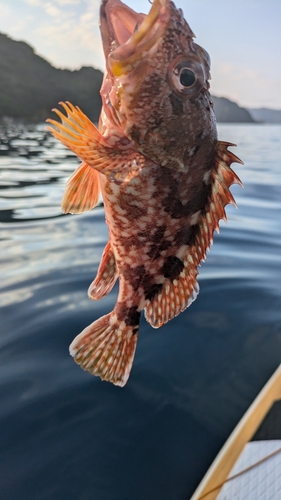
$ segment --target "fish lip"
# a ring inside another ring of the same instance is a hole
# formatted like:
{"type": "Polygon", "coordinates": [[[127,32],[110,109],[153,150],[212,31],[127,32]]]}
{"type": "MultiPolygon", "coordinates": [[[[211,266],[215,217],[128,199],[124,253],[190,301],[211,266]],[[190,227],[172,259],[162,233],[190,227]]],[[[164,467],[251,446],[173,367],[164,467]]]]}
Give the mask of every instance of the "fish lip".
{"type": "Polygon", "coordinates": [[[111,16],[112,13],[117,10],[122,10],[125,12],[129,12],[137,17],[137,13],[124,4],[119,0],[101,0],[100,12],[99,23],[101,35],[105,57],[107,59],[108,55],[114,50],[113,45],[119,46],[115,32],[111,16]]]}
{"type": "Polygon", "coordinates": [[[147,53],[157,42],[163,34],[169,18],[170,11],[169,6],[172,0],[154,0],[148,15],[139,14],[119,0],[102,0],[100,10],[100,27],[104,52],[106,60],[107,69],[113,76],[117,77],[128,73],[135,68],[147,53]],[[135,31],[135,26],[139,27],[135,31]]]}

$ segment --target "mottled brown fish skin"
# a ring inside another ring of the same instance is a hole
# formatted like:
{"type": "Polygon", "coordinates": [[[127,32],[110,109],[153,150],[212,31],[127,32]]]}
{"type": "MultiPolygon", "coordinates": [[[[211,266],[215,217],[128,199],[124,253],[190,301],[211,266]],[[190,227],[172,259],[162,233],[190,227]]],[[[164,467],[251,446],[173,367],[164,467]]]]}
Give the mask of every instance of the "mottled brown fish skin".
{"type": "Polygon", "coordinates": [[[181,10],[176,8],[173,2],[167,2],[167,7],[169,20],[155,52],[151,56],[140,61],[138,67],[127,75],[121,76],[118,81],[120,86],[118,112],[123,117],[122,128],[125,136],[129,138],[135,146],[137,150],[159,165],[178,170],[189,172],[196,187],[196,181],[194,177],[198,172],[198,184],[201,180],[213,157],[217,141],[216,121],[210,94],[208,80],[210,76],[209,59],[207,53],[193,41],[193,34],[183,16],[181,10]],[[201,65],[204,79],[201,90],[196,94],[196,86],[185,93],[179,92],[172,83],[170,77],[172,70],[178,60],[201,65]]]}
{"type": "Polygon", "coordinates": [[[138,312],[161,291],[164,282],[167,278],[172,282],[178,278],[184,267],[182,259],[188,245],[192,245],[198,228],[199,213],[205,206],[210,189],[210,185],[203,183],[199,186],[199,190],[195,193],[187,189],[189,183],[188,174],[183,174],[154,164],[146,167],[142,170],[139,176],[133,178],[130,182],[120,185],[105,180],[102,189],[111,244],[114,249],[119,278],[120,290],[116,307],[118,319],[127,321],[130,314],[135,308],[138,312]]]}
{"type": "Polygon", "coordinates": [[[194,35],[183,17],[182,11],[169,0],[154,0],[149,16],[138,14],[118,0],[102,0],[100,21],[107,66],[101,91],[103,105],[98,130],[78,108],[69,103],[62,103],[66,116],[56,109],[63,123],[48,120],[55,127],[50,129],[54,135],[79,156],[84,161],[69,180],[63,201],[63,209],[67,212],[77,213],[95,207],[100,191],[103,197],[109,236],[97,275],[89,289],[89,296],[96,301],[109,293],[118,277],[119,281],[119,295],[113,311],[92,323],[75,338],[70,347],[70,352],[78,364],[87,371],[117,385],[124,386],[129,377],[137,342],[141,310],[145,310],[145,317],[152,327],[158,328],[186,309],[196,299],[199,289],[197,281],[198,267],[205,258],[220,219],[226,219],[225,204],[235,202],[229,189],[232,183],[242,183],[230,167],[232,162],[242,162],[227,149],[231,144],[218,141],[213,107],[209,93],[210,61],[207,52],[193,41],[194,35]]]}

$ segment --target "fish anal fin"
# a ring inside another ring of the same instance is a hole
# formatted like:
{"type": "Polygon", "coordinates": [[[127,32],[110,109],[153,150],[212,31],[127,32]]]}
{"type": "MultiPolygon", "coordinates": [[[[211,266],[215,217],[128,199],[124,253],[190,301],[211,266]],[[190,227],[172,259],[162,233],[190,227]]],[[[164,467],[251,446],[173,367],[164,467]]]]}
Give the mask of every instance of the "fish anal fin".
{"type": "Polygon", "coordinates": [[[115,258],[109,241],[105,247],[103,253],[99,268],[95,279],[90,286],[88,290],[88,296],[93,300],[98,300],[110,292],[114,285],[118,276],[115,258]]]}
{"type": "Polygon", "coordinates": [[[83,161],[72,175],[68,181],[66,187],[62,201],[62,210],[66,213],[70,213],[75,214],[84,212],[90,210],[96,206],[99,200],[100,191],[99,184],[99,176],[98,172],[84,162],[83,161]]]}
{"type": "Polygon", "coordinates": [[[118,143],[118,137],[114,144],[110,144],[95,126],[79,108],[68,102],[60,102],[66,114],[64,114],[56,108],[52,110],[61,118],[61,122],[51,119],[46,120],[52,125],[46,128],[61,142],[78,156],[81,160],[101,173],[107,176],[112,180],[118,182],[127,182],[139,173],[147,161],[144,156],[132,149],[131,146],[125,146],[118,143]]]}
{"type": "Polygon", "coordinates": [[[131,369],[134,357],[138,335],[138,327],[127,325],[124,320],[120,322],[117,318],[116,314],[113,312],[102,317],[87,327],[75,338],[70,346],[70,353],[81,367],[92,374],[98,376],[103,380],[111,382],[116,385],[120,386],[124,386],[128,379],[131,369]]]}
{"type": "Polygon", "coordinates": [[[171,281],[168,279],[164,280],[163,288],[145,308],[145,317],[152,327],[158,328],[169,321],[189,307],[196,298],[199,292],[199,286],[196,279],[198,272],[193,262],[189,261],[186,255],[184,262],[184,267],[177,279],[171,281]]]}

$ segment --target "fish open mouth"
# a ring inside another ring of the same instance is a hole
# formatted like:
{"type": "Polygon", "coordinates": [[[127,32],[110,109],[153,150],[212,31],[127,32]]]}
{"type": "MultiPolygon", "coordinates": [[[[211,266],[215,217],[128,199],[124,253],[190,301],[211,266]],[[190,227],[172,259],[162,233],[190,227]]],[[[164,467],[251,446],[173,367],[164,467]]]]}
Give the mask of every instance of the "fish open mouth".
{"type": "Polygon", "coordinates": [[[130,73],[137,65],[140,60],[147,56],[148,52],[152,49],[163,34],[169,18],[169,6],[170,0],[154,0],[152,6],[148,15],[143,14],[139,14],[119,0],[102,0],[100,12],[100,26],[104,51],[109,71],[116,77],[130,73]]]}

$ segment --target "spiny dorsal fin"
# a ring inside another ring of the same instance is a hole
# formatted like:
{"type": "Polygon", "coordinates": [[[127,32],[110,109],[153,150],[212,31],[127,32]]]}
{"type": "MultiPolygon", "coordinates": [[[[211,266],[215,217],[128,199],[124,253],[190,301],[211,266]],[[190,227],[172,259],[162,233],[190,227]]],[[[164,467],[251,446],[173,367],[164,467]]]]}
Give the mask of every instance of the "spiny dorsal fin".
{"type": "Polygon", "coordinates": [[[46,127],[52,134],[79,157],[83,161],[101,173],[110,177],[110,179],[119,182],[127,182],[132,178],[137,175],[146,162],[144,156],[135,151],[131,147],[118,149],[117,145],[111,146],[106,140],[95,126],[79,108],[74,106],[68,102],[60,102],[66,113],[65,115],[57,109],[52,109],[61,119],[61,123],[52,119],[47,120],[53,127],[46,127]]]}
{"type": "Polygon", "coordinates": [[[197,266],[205,259],[207,250],[212,242],[214,230],[219,230],[219,220],[222,219],[226,220],[226,214],[224,208],[229,202],[235,206],[237,206],[229,188],[232,184],[236,183],[242,186],[242,182],[230,167],[231,163],[235,162],[243,164],[244,163],[226,148],[235,145],[224,142],[218,142],[214,168],[212,171],[212,189],[211,194],[207,203],[205,214],[201,215],[201,219],[198,224],[198,228],[194,244],[187,246],[183,260],[184,267],[178,278],[172,281],[166,278],[162,290],[155,297],[152,302],[147,305],[145,311],[145,316],[147,320],[153,327],[157,328],[166,323],[181,312],[185,310],[197,297],[199,290],[199,286],[196,279],[198,273],[197,266]]]}
{"type": "Polygon", "coordinates": [[[90,286],[88,290],[88,296],[93,300],[98,300],[109,293],[112,289],[116,281],[118,274],[114,254],[111,245],[109,241],[105,247],[103,253],[97,275],[95,279],[90,286]]]}
{"type": "Polygon", "coordinates": [[[62,210],[66,213],[70,213],[75,214],[84,212],[90,210],[96,206],[99,200],[100,191],[99,186],[99,176],[98,172],[84,162],[83,161],[72,175],[68,181],[66,187],[62,202],[62,210]]]}

